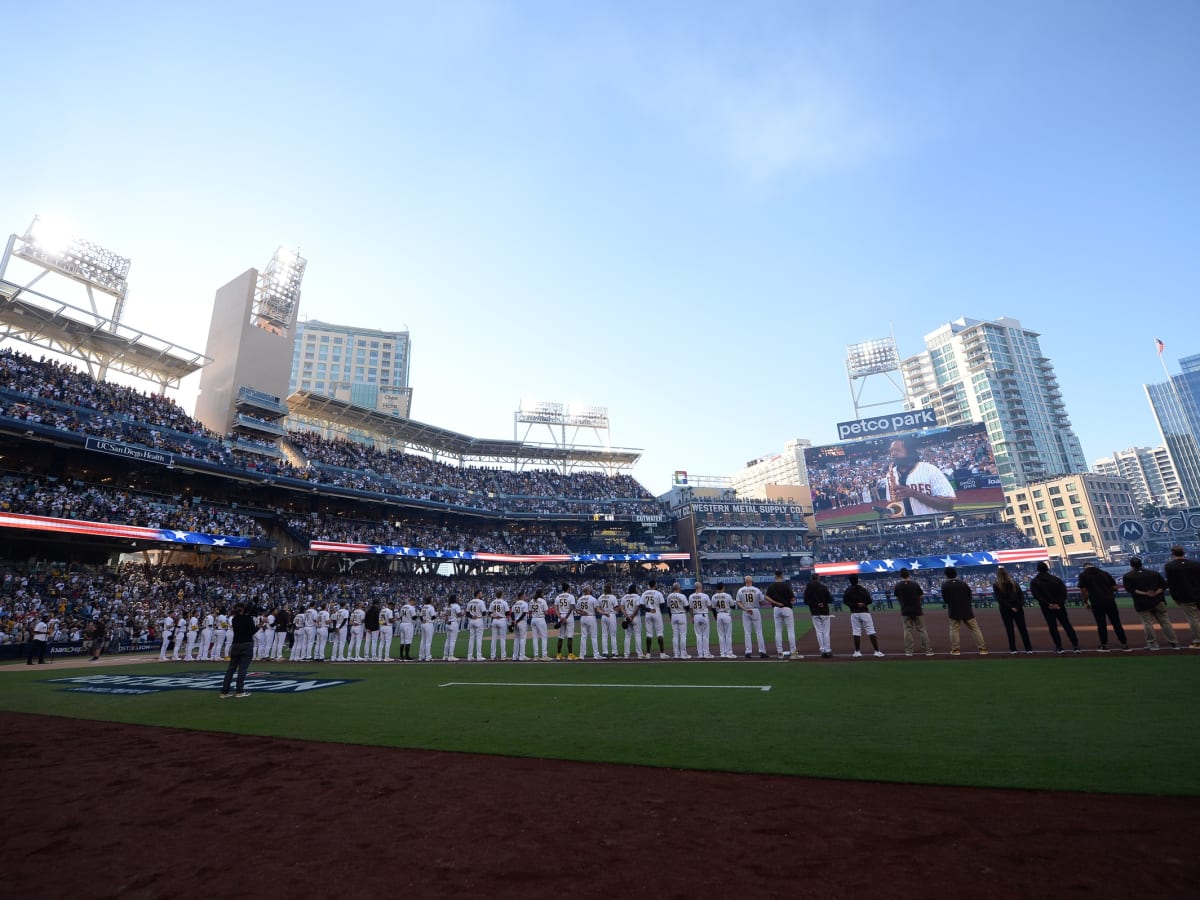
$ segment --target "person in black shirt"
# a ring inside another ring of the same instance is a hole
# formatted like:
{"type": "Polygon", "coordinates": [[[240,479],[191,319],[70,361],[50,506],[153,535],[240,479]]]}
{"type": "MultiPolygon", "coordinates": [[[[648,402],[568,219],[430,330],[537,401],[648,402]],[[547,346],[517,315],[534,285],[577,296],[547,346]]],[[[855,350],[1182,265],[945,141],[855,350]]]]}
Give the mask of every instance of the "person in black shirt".
{"type": "Polygon", "coordinates": [[[822,658],[833,658],[830,639],[830,605],[832,601],[832,596],[829,590],[820,580],[818,575],[814,573],[804,591],[804,601],[810,610],[820,652],[822,658]]]}
{"type": "Polygon", "coordinates": [[[1192,639],[1191,648],[1200,650],[1200,562],[1185,557],[1185,549],[1181,546],[1173,546],[1171,550],[1172,558],[1164,567],[1164,573],[1172,599],[1183,609],[1188,621],[1192,639]]]}
{"type": "Polygon", "coordinates": [[[975,641],[980,655],[987,655],[988,651],[983,636],[973,612],[971,587],[957,578],[957,570],[953,567],[947,567],[944,571],[946,580],[942,582],[941,591],[943,599],[947,606],[950,623],[950,654],[956,656],[960,655],[959,636],[961,626],[965,625],[970,631],[975,641]]]}
{"type": "Polygon", "coordinates": [[[1134,557],[1129,560],[1131,568],[1123,577],[1123,586],[1133,599],[1135,608],[1142,620],[1145,633],[1147,650],[1155,651],[1159,649],[1155,636],[1154,625],[1157,621],[1170,647],[1177,650],[1181,649],[1177,638],[1166,611],[1165,597],[1167,584],[1161,573],[1144,569],[1141,558],[1134,557]]]}
{"type": "Polygon", "coordinates": [[[1017,653],[1014,629],[1021,635],[1025,652],[1029,655],[1033,653],[1030,639],[1024,616],[1024,608],[1025,600],[1024,593],[1018,584],[1014,581],[1005,568],[1002,566],[997,568],[997,578],[993,585],[993,593],[999,607],[1011,654],[1017,653]]]}
{"type": "Polygon", "coordinates": [[[233,638],[229,653],[229,662],[220,694],[220,699],[227,699],[232,696],[239,698],[245,698],[251,695],[245,691],[245,681],[249,667],[254,655],[254,640],[256,625],[254,618],[247,614],[245,604],[237,604],[231,623],[233,638]],[[230,694],[230,689],[235,669],[237,673],[237,681],[236,694],[230,694]]]}
{"type": "Polygon", "coordinates": [[[1091,610],[1097,626],[1100,645],[1099,652],[1108,653],[1108,630],[1107,623],[1111,623],[1114,633],[1117,637],[1123,650],[1130,653],[1125,632],[1121,623],[1115,598],[1116,582],[1110,574],[1088,562],[1080,574],[1077,582],[1085,602],[1091,610]]]}
{"type": "Polygon", "coordinates": [[[849,574],[849,585],[842,598],[850,610],[852,634],[854,647],[853,658],[861,658],[861,634],[866,633],[874,649],[874,656],[881,659],[884,655],[878,644],[875,628],[870,610],[872,600],[870,592],[859,584],[859,575],[849,574]]]}
{"type": "Polygon", "coordinates": [[[905,655],[911,657],[914,651],[915,637],[920,637],[923,650],[927,657],[932,657],[934,653],[928,634],[923,623],[923,603],[924,591],[920,584],[911,579],[911,571],[903,567],[900,571],[901,580],[893,587],[893,594],[899,601],[904,630],[905,655]]]}
{"type": "Polygon", "coordinates": [[[1029,582],[1030,592],[1038,602],[1058,654],[1064,653],[1059,632],[1060,625],[1070,641],[1075,653],[1081,653],[1077,635],[1070,622],[1067,607],[1068,592],[1065,583],[1059,578],[1050,573],[1047,562],[1038,562],[1037,567],[1038,574],[1029,582]]]}

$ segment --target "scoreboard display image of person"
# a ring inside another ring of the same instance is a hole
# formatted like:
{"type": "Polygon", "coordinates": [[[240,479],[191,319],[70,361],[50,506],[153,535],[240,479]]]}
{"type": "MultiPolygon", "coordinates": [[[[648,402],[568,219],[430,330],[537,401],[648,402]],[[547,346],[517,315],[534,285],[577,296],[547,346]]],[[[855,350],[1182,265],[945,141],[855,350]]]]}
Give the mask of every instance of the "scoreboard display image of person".
{"type": "Polygon", "coordinates": [[[820,525],[979,512],[1004,507],[1004,493],[985,426],[981,422],[935,429],[915,434],[896,434],[805,449],[805,455],[816,523],[820,525]]]}

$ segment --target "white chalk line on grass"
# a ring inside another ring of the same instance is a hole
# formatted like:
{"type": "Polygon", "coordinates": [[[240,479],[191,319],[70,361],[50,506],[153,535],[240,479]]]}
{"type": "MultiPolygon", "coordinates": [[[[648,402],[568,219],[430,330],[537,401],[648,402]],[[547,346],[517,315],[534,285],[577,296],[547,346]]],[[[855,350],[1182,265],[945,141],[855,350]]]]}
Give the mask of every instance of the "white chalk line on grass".
{"type": "Polygon", "coordinates": [[[438,685],[441,687],[468,686],[529,687],[578,688],[626,688],[667,689],[736,689],[755,690],[769,693],[771,685],[719,685],[697,684],[659,684],[553,683],[535,682],[531,683],[513,682],[449,682],[438,685]]]}

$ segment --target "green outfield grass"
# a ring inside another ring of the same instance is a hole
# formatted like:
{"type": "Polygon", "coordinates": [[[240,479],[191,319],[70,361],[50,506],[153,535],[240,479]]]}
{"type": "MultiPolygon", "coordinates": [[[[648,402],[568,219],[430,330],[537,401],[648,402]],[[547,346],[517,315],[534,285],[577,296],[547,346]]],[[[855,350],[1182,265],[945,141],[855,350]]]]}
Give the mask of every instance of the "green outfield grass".
{"type": "Polygon", "coordinates": [[[350,678],[357,683],[296,693],[256,692],[250,699],[218,701],[215,690],[178,690],[136,697],[67,692],[47,679],[80,676],[192,674],[221,668],[197,664],[144,664],[98,670],[47,666],[0,676],[0,709],[121,722],[348,743],[684,768],[920,783],[1200,796],[1200,776],[1192,762],[1200,734],[1193,684],[1200,669],[1200,654],[1140,654],[1103,657],[877,660],[842,663],[803,662],[493,663],[348,665],[256,664],[255,669],[322,681],[350,678]],[[450,682],[520,682],[529,686],[481,685],[440,686],[450,682]]]}

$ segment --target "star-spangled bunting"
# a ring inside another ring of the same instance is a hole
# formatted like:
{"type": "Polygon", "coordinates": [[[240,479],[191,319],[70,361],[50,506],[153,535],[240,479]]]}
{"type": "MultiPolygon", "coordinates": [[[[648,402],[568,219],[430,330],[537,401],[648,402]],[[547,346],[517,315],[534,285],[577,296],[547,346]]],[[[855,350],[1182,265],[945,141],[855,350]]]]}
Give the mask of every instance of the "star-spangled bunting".
{"type": "Polygon", "coordinates": [[[448,559],[502,563],[552,563],[575,562],[654,561],[682,561],[691,559],[688,553],[566,554],[503,554],[480,552],[323,541],[311,541],[310,550],[318,553],[329,552],[338,553],[386,555],[419,558],[448,559]]]}
{"type": "Polygon", "coordinates": [[[876,574],[886,572],[896,572],[903,567],[913,571],[932,568],[986,566],[1045,561],[1050,557],[1046,548],[1040,547],[949,554],[942,556],[929,556],[881,560],[868,560],[819,563],[814,566],[816,573],[822,576],[830,576],[854,574],[876,574]]]}
{"type": "Polygon", "coordinates": [[[0,513],[0,527],[5,527],[39,531],[78,534],[99,537],[193,545],[204,545],[233,548],[270,547],[270,543],[246,537],[209,534],[168,529],[162,529],[31,515],[0,513]]]}

